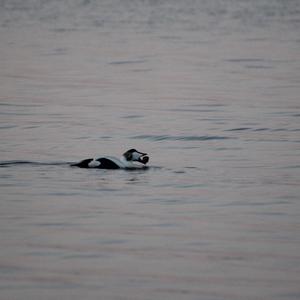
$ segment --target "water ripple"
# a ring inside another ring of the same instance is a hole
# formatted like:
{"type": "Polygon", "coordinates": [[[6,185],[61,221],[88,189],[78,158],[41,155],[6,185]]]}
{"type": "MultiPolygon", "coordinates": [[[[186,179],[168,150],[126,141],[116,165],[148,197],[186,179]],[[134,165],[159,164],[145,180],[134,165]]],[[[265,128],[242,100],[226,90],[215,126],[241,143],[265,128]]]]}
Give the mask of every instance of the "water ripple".
{"type": "Polygon", "coordinates": [[[0,161],[0,167],[4,167],[17,166],[23,165],[40,166],[58,166],[69,165],[72,163],[70,162],[40,162],[34,161],[16,160],[12,160],[8,161],[0,161]]]}
{"type": "Polygon", "coordinates": [[[227,131],[242,131],[251,130],[251,128],[249,127],[237,127],[239,128],[235,128],[224,130],[227,131]]]}
{"type": "Polygon", "coordinates": [[[144,59],[138,59],[134,60],[128,60],[116,61],[112,61],[108,64],[113,65],[118,65],[133,64],[137,64],[144,63],[147,61],[144,59]]]}
{"type": "Polygon", "coordinates": [[[162,135],[137,135],[130,138],[137,139],[144,139],[154,141],[162,141],[167,140],[174,141],[178,140],[183,141],[202,141],[219,140],[232,139],[232,137],[222,136],[210,136],[206,135],[202,136],[180,136],[162,135]]]}

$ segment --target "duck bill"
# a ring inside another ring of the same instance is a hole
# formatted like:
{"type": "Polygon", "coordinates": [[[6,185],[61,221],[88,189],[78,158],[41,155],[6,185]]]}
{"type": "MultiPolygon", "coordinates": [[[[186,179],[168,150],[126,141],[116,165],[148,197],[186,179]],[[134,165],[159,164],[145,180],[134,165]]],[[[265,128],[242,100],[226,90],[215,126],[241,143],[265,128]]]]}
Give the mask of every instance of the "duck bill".
{"type": "Polygon", "coordinates": [[[149,160],[149,156],[148,158],[147,153],[141,153],[141,155],[138,160],[139,162],[143,164],[147,164],[149,160]]]}

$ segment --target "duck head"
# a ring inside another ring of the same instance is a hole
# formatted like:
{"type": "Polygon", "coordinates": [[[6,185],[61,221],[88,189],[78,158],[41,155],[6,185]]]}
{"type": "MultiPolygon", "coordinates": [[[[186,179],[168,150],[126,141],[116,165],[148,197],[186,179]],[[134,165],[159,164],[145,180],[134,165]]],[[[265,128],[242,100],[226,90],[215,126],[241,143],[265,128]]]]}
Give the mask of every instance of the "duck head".
{"type": "Polygon", "coordinates": [[[147,153],[140,152],[135,149],[130,149],[123,154],[124,158],[128,161],[136,161],[141,163],[145,165],[147,164],[149,160],[149,155],[148,157],[147,153]]]}

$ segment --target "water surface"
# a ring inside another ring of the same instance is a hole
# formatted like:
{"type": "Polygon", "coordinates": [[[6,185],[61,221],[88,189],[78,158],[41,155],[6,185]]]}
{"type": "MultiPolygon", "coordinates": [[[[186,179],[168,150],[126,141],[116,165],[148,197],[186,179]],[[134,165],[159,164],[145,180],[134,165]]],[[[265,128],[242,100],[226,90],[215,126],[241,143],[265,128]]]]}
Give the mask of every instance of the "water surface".
{"type": "Polygon", "coordinates": [[[297,0],[167,1],[158,0],[140,1],[66,1],[0,1],[0,179],[0,291],[1,299],[66,299],[147,300],[160,299],[215,300],[266,299],[291,300],[300,298],[300,221],[300,161],[299,157],[300,145],[300,6],[297,0]],[[150,169],[135,171],[85,170],[68,167],[70,162],[99,155],[120,155],[131,147],[150,153],[150,169]]]}

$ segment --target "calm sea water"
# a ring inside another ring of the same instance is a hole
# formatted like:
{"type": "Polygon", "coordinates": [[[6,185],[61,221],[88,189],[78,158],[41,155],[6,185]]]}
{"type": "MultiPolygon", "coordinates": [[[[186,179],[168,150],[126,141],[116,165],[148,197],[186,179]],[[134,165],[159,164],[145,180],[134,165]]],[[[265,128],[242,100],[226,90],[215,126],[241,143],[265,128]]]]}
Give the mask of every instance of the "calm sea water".
{"type": "Polygon", "coordinates": [[[10,0],[0,2],[0,186],[0,300],[27,299],[183,300],[300,299],[300,18],[300,2],[296,0],[198,0],[132,0],[74,1],[10,0]],[[141,171],[84,170],[69,167],[68,163],[84,158],[105,155],[120,155],[131,147],[150,153],[150,169],[141,171]]]}

